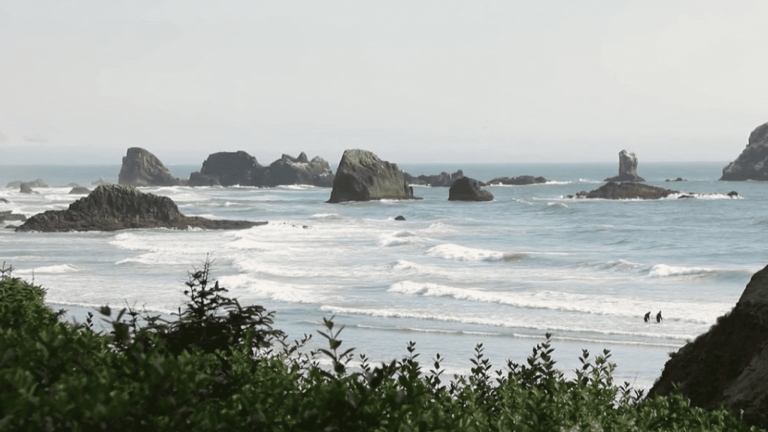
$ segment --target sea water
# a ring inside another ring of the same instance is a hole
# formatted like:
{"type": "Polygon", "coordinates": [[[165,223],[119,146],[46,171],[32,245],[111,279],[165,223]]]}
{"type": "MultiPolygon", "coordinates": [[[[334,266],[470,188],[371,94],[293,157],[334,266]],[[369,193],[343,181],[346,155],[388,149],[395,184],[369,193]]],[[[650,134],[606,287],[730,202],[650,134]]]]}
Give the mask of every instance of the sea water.
{"type": "MultiPolygon", "coordinates": [[[[147,187],[140,190],[172,198],[184,214],[210,218],[269,221],[269,225],[230,231],[143,229],[114,232],[22,233],[0,229],[0,261],[15,266],[15,275],[45,286],[49,305],[70,310],[69,316],[82,322],[86,310],[100,306],[145,308],[149,311],[172,314],[182,305],[187,272],[211,258],[214,277],[244,304],[259,304],[276,312],[276,326],[295,338],[315,333],[311,347],[323,346],[317,333],[325,316],[344,326],[342,344],[379,362],[406,356],[406,344],[413,340],[427,369],[437,352],[447,359],[443,364],[448,374],[469,372],[475,345],[480,343],[496,369],[503,369],[507,359],[520,363],[550,332],[558,366],[567,373],[576,367],[583,348],[595,355],[608,348],[617,364],[616,379],[647,389],[659,375],[670,353],[709,329],[738,299],[752,274],[766,265],[768,258],[762,238],[768,230],[768,184],[717,182],[724,163],[646,163],[639,168],[648,183],[695,194],[696,199],[626,200],[619,201],[570,199],[566,196],[600,187],[604,178],[616,175],[616,164],[401,164],[401,168],[415,175],[463,169],[465,175],[485,181],[497,176],[542,175],[551,181],[542,185],[489,187],[496,199],[490,202],[448,202],[448,188],[413,187],[420,201],[387,200],[361,203],[327,204],[331,189],[305,186],[267,188],[231,187],[147,187]],[[734,200],[726,194],[735,189],[742,196],[734,200]],[[679,177],[688,181],[669,183],[663,180],[679,177]],[[642,320],[651,311],[651,324],[642,320]],[[655,323],[660,310],[664,321],[655,323]]],[[[64,209],[80,196],[68,195],[70,181],[88,186],[99,177],[115,183],[120,166],[46,167],[0,167],[0,197],[11,201],[0,208],[31,216],[46,210],[64,209]],[[40,177],[51,186],[27,196],[3,185],[12,180],[31,180],[40,177]]],[[[173,174],[183,178],[198,167],[172,167],[173,174]]]]}

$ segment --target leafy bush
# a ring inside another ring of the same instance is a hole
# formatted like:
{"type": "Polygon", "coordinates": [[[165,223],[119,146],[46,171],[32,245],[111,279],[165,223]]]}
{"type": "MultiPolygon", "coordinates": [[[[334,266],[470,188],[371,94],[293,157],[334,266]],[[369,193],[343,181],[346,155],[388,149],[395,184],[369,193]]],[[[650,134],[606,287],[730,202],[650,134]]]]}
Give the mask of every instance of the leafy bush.
{"type": "Polygon", "coordinates": [[[111,309],[101,308],[112,328],[107,332],[94,332],[91,318],[84,325],[64,323],[41,302],[45,291],[6,275],[0,281],[0,430],[160,430],[383,431],[570,431],[599,430],[622,431],[671,430],[740,431],[755,430],[725,410],[708,411],[692,407],[682,394],[644,399],[641,392],[613,383],[613,368],[608,350],[594,358],[585,350],[574,379],[568,379],[555,366],[549,334],[521,365],[510,361],[503,370],[494,370],[478,344],[469,375],[445,379],[439,354],[429,362],[431,368],[425,372],[412,341],[402,358],[373,366],[366,356],[342,347],[341,332],[332,319],[325,319],[320,333],[329,346],[315,353],[302,351],[307,338],[288,345],[282,332],[271,328],[273,314],[258,306],[243,307],[216,283],[209,283],[210,267],[207,261],[202,270],[191,273],[186,293],[190,299],[175,321],[168,321],[129,309],[120,311],[113,320],[111,309]],[[330,368],[319,367],[319,358],[330,359],[330,368]],[[349,366],[354,358],[360,361],[359,368],[349,366]]]}

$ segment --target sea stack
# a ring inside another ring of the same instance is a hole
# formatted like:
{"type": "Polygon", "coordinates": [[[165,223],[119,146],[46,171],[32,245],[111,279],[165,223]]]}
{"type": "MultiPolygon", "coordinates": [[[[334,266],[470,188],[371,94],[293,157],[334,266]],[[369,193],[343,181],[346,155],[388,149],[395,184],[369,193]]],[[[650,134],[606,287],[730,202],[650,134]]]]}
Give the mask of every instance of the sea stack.
{"type": "Polygon", "coordinates": [[[133,147],[128,149],[125,157],[123,157],[121,171],[120,169],[118,184],[130,186],[175,186],[181,184],[181,180],[172,176],[169,169],[153,154],[143,148],[133,147]]]}
{"type": "Polygon", "coordinates": [[[260,176],[260,185],[272,187],[282,185],[311,185],[323,187],[331,187],[333,184],[334,176],[329,163],[322,158],[318,156],[310,160],[303,151],[297,158],[292,157],[284,153],[281,158],[269,165],[260,176]]]}
{"type": "Polygon", "coordinates": [[[724,181],[744,181],[749,180],[768,181],[768,122],[758,127],[750,134],[747,146],[734,162],[732,162],[724,168],[722,176],[719,180],[724,181]]]}
{"type": "Polygon", "coordinates": [[[743,420],[753,424],[765,424],[768,419],[766,408],[768,399],[768,265],[753,275],[735,307],[728,313],[718,318],[716,323],[710,330],[684,346],[668,360],[660,377],[649,392],[649,396],[670,394],[676,384],[681,392],[690,399],[692,405],[709,409],[714,409],[722,405],[739,415],[743,409],[743,420]]]}
{"type": "Polygon", "coordinates": [[[619,171],[617,176],[605,179],[606,182],[645,182],[643,178],[638,176],[637,171],[638,160],[635,154],[627,152],[627,150],[622,150],[619,154],[619,171]]]}
{"type": "Polygon", "coordinates": [[[492,193],[486,189],[482,189],[480,182],[474,179],[468,177],[464,177],[455,181],[451,186],[449,190],[449,201],[491,201],[495,198],[492,193]]]}
{"type": "Polygon", "coordinates": [[[364,201],[386,199],[415,199],[412,189],[404,179],[402,171],[395,164],[382,160],[372,152],[366,150],[352,149],[344,152],[340,161],[335,177],[329,203],[339,203],[349,201],[364,201]]]}
{"type": "Polygon", "coordinates": [[[199,217],[189,217],[182,214],[176,205],[170,198],[142,192],[130,186],[109,185],[98,187],[86,197],[80,199],[71,204],[67,210],[50,210],[31,217],[22,225],[16,229],[17,232],[30,231],[53,232],[80,231],[112,231],[135,228],[166,228],[185,229],[192,228],[219,229],[241,229],[266,224],[266,222],[219,220],[210,220],[199,217]]]}

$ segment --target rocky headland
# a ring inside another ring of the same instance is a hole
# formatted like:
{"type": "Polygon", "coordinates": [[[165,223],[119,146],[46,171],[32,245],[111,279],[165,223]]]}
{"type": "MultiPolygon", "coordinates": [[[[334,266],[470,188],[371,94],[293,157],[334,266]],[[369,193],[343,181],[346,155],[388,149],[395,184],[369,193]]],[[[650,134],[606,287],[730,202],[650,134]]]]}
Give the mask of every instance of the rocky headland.
{"type": "Polygon", "coordinates": [[[725,181],[744,181],[749,180],[764,181],[768,181],[768,122],[754,129],[749,137],[747,146],[735,161],[724,167],[722,177],[718,180],[725,181]]]}
{"type": "Polygon", "coordinates": [[[166,228],[185,229],[192,228],[215,229],[243,229],[268,223],[264,222],[217,220],[210,220],[199,217],[184,216],[170,198],[141,192],[133,187],[112,185],[98,187],[86,197],[80,199],[71,204],[67,210],[50,210],[31,217],[22,225],[16,228],[16,232],[31,231],[53,232],[72,231],[112,231],[135,228],[166,228]]]}
{"type": "Polygon", "coordinates": [[[315,157],[311,161],[303,151],[297,158],[284,154],[281,158],[266,167],[260,164],[257,159],[244,151],[235,152],[219,152],[212,154],[203,162],[201,170],[190,175],[189,186],[237,186],[273,187],[283,185],[304,184],[325,187],[332,186],[334,176],[329,163],[320,157],[315,157]]]}
{"type": "Polygon", "coordinates": [[[450,186],[448,201],[491,201],[495,198],[492,193],[486,189],[482,189],[482,184],[476,180],[468,177],[464,177],[457,180],[450,186]]]}
{"type": "Polygon", "coordinates": [[[185,183],[181,180],[172,176],[169,169],[152,153],[142,148],[136,147],[132,147],[127,150],[127,154],[123,159],[118,181],[118,185],[137,186],[175,186],[185,183]]]}
{"type": "Polygon", "coordinates": [[[637,174],[637,170],[638,160],[635,154],[631,153],[626,150],[622,150],[619,154],[619,170],[617,176],[605,179],[606,182],[644,182],[645,180],[637,174]]]}
{"type": "Polygon", "coordinates": [[[382,160],[372,152],[366,150],[352,149],[344,152],[340,161],[334,180],[329,203],[338,203],[350,201],[364,201],[386,199],[417,199],[413,194],[413,190],[405,180],[402,172],[395,164],[382,160]]]}
{"type": "Polygon", "coordinates": [[[403,172],[403,176],[406,182],[411,185],[421,185],[435,187],[449,187],[457,180],[464,177],[463,170],[458,170],[452,174],[445,172],[435,175],[422,175],[416,176],[403,172]]]}
{"type": "Polygon", "coordinates": [[[754,424],[768,422],[768,325],[768,265],[753,275],[734,308],[728,313],[718,318],[716,324],[708,331],[685,345],[668,360],[660,377],[649,392],[649,396],[670,394],[677,384],[681,392],[690,399],[692,405],[709,409],[713,409],[723,405],[738,415],[743,411],[743,419],[754,424]]]}
{"type": "Polygon", "coordinates": [[[521,175],[523,176],[511,177],[498,177],[488,181],[486,185],[521,185],[542,184],[547,182],[546,178],[540,176],[536,177],[528,175],[521,175]]]}

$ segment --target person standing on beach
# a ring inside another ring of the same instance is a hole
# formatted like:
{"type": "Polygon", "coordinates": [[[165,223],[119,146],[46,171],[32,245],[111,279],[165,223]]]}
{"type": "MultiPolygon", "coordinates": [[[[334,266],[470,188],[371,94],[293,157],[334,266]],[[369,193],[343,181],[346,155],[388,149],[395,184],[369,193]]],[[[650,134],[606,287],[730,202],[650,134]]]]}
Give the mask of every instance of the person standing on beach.
{"type": "Polygon", "coordinates": [[[656,320],[658,324],[659,323],[663,320],[661,313],[661,311],[660,310],[656,316],[656,320]]]}
{"type": "Polygon", "coordinates": [[[644,317],[644,321],[645,323],[649,323],[650,321],[650,316],[651,312],[650,311],[646,313],[644,317]]]}

